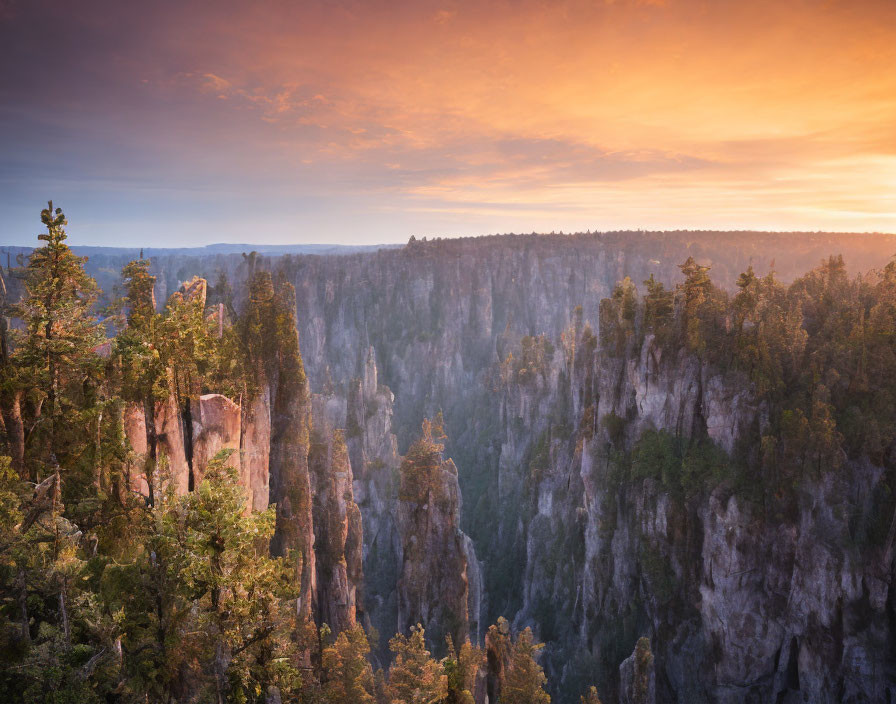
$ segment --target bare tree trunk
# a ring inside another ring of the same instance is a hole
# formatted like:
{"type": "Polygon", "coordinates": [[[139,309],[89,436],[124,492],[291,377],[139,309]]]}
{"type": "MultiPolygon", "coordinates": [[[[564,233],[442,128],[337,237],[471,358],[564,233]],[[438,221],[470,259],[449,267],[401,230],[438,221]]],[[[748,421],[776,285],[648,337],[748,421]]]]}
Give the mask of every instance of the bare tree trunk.
{"type": "Polygon", "coordinates": [[[148,487],[148,499],[150,506],[154,506],[154,484],[156,475],[157,463],[157,447],[158,439],[155,421],[155,404],[151,394],[148,394],[143,403],[145,428],[147,444],[147,465],[145,475],[148,487]]]}
{"type": "Polygon", "coordinates": [[[24,475],[24,457],[25,435],[21,409],[22,391],[18,390],[8,394],[4,400],[2,411],[8,440],[12,467],[21,478],[26,478],[33,481],[34,477],[24,475]]]}
{"type": "Polygon", "coordinates": [[[102,492],[104,488],[103,475],[103,464],[101,460],[101,435],[103,415],[103,411],[101,409],[98,414],[95,441],[95,458],[94,456],[96,477],[95,484],[98,491],[102,492]]]}
{"type": "Polygon", "coordinates": [[[214,665],[216,689],[217,700],[217,704],[226,704],[227,698],[227,671],[229,667],[231,657],[230,650],[222,641],[219,641],[216,647],[216,653],[214,665]]]}

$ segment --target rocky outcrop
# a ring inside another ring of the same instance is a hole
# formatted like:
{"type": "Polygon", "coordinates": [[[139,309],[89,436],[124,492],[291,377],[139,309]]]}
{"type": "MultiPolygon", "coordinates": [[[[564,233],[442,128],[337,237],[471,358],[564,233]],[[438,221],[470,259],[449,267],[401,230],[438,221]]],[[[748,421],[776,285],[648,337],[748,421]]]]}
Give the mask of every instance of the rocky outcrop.
{"type": "MultiPolygon", "coordinates": [[[[393,396],[389,389],[378,384],[375,354],[370,348],[362,376],[351,381],[340,389],[330,383],[325,393],[315,394],[312,400],[314,431],[324,447],[330,447],[335,433],[342,428],[352,477],[352,496],[364,531],[349,531],[346,546],[347,551],[354,535],[363,535],[363,542],[360,546],[363,566],[358,575],[363,574],[363,600],[360,599],[360,576],[352,583],[356,585],[356,612],[363,615],[363,624],[381,633],[394,633],[397,621],[397,584],[400,567],[401,545],[397,528],[397,479],[400,459],[391,424],[393,396]]],[[[389,662],[388,638],[381,637],[371,657],[380,664],[389,662]]]]}
{"type": "Polygon", "coordinates": [[[185,301],[195,303],[201,310],[205,309],[208,288],[207,279],[195,276],[188,281],[182,283],[178,290],[172,296],[179,296],[185,301]]]}
{"type": "Polygon", "coordinates": [[[654,658],[650,648],[649,638],[640,638],[631,656],[621,663],[619,667],[620,691],[619,704],[656,704],[655,669],[654,658]]]}
{"type": "Polygon", "coordinates": [[[173,483],[176,493],[185,494],[188,490],[190,469],[188,464],[181,415],[172,393],[166,399],[156,402],[152,419],[154,438],[150,433],[146,409],[136,404],[127,407],[124,412],[124,430],[130,445],[137,456],[137,461],[130,469],[131,489],[147,496],[149,495],[149,478],[146,474],[158,466],[155,462],[147,461],[147,457],[153,450],[163,469],[152,479],[154,488],[159,487],[162,480],[166,478],[173,483]]]}
{"type": "Polygon", "coordinates": [[[276,527],[271,546],[273,555],[288,557],[293,563],[296,581],[299,586],[299,613],[304,617],[311,616],[312,596],[315,590],[315,565],[311,485],[308,464],[310,421],[311,421],[310,395],[298,346],[297,335],[291,334],[281,340],[280,363],[271,386],[272,392],[270,472],[270,502],[276,504],[276,527]]]}
{"type": "MultiPolygon", "coordinates": [[[[621,474],[617,456],[649,432],[660,431],[679,448],[704,448],[710,458],[739,456],[746,462],[768,423],[768,409],[753,398],[749,381],[734,372],[724,374],[684,352],[661,349],[650,337],[612,356],[598,349],[581,329],[536,369],[512,369],[501,393],[501,447],[493,486],[500,501],[499,519],[486,554],[519,546],[507,563],[525,565],[519,593],[503,597],[517,627],[531,624],[548,644],[543,661],[555,691],[566,697],[582,690],[583,673],[609,695],[629,702],[633,660],[616,672],[611,671],[646,633],[654,645],[653,687],[657,701],[881,701],[893,690],[895,673],[884,652],[895,642],[887,624],[894,613],[883,546],[856,547],[853,526],[871,513],[874,496],[885,492],[884,469],[866,461],[849,463],[838,472],[804,479],[787,515],[771,515],[732,482],[716,480],[706,492],[681,493],[676,477],[621,474]]],[[[502,575],[492,572],[492,591],[502,575]]]]}
{"type": "MultiPolygon", "coordinates": [[[[394,396],[389,388],[378,383],[377,361],[373,348],[368,348],[362,376],[348,382],[346,396],[338,401],[339,414],[346,431],[346,439],[354,475],[354,497],[360,509],[364,528],[364,605],[370,625],[381,634],[394,632],[398,621],[397,583],[401,566],[402,547],[397,525],[398,503],[398,475],[400,463],[397,440],[392,428],[394,396]]],[[[389,660],[388,639],[382,637],[372,657],[382,665],[389,660]]]]}
{"type": "Polygon", "coordinates": [[[334,633],[354,627],[359,620],[363,623],[363,534],[361,513],[353,497],[353,475],[342,430],[332,427],[327,416],[324,399],[316,396],[313,404],[314,416],[309,465],[312,479],[314,530],[316,562],[316,606],[315,613],[318,623],[327,623],[334,633]]]}
{"type": "MultiPolygon", "coordinates": [[[[205,394],[191,404],[192,442],[192,464],[196,479],[200,481],[209,462],[222,450],[232,451],[227,463],[240,470],[242,484],[250,498],[257,489],[252,482],[252,477],[242,472],[244,449],[251,458],[258,448],[243,441],[254,439],[251,433],[247,436],[242,433],[242,412],[237,404],[221,394],[205,394]]],[[[156,403],[155,426],[158,456],[165,458],[166,473],[174,485],[177,493],[184,494],[188,491],[189,465],[183,431],[181,415],[178,411],[172,395],[168,400],[156,403]]],[[[130,470],[132,490],[148,496],[148,483],[145,475],[146,459],[150,443],[144,409],[135,403],[124,409],[124,429],[131,447],[139,459],[130,470]]],[[[157,484],[163,477],[156,477],[157,484]]],[[[254,508],[266,508],[266,504],[254,508]]]]}
{"type": "Polygon", "coordinates": [[[436,649],[440,648],[446,635],[450,635],[455,643],[462,643],[470,634],[468,552],[471,547],[460,529],[460,494],[456,468],[452,460],[442,458],[443,447],[433,435],[430,422],[425,420],[423,437],[412,445],[402,462],[399,495],[398,524],[402,542],[402,565],[398,586],[398,631],[405,632],[418,622],[425,627],[428,639],[436,649]]]}
{"type": "Polygon", "coordinates": [[[271,446],[271,413],[269,388],[265,385],[252,397],[244,401],[241,408],[240,469],[241,482],[247,489],[251,510],[263,510],[268,507],[270,491],[269,480],[269,462],[271,446]]]}
{"type": "MultiPolygon", "coordinates": [[[[192,425],[192,462],[197,483],[201,481],[208,463],[220,452],[227,450],[231,452],[227,462],[231,466],[239,469],[241,460],[240,454],[241,432],[241,409],[236,403],[221,394],[207,394],[194,401],[191,415],[192,425]]],[[[251,491],[251,485],[244,483],[247,494],[251,491]]]]}

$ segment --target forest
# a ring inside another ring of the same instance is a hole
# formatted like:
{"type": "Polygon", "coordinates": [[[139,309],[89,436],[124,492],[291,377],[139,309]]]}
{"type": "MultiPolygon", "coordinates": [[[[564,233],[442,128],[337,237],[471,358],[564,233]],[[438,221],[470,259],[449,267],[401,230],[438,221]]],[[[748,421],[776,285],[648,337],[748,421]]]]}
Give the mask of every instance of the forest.
{"type": "MultiPolygon", "coordinates": [[[[40,214],[46,232],[27,260],[2,272],[0,351],[0,700],[12,702],[248,702],[541,704],[555,700],[597,704],[602,697],[638,702],[689,700],[677,675],[676,626],[704,621],[709,597],[701,570],[714,562],[709,527],[735,505],[753,532],[803,526],[808,504],[818,517],[832,481],[854,487],[855,497],[838,499],[833,516],[810,521],[807,541],[819,544],[821,527],[844,569],[862,563],[888,584],[896,529],[896,262],[854,277],[838,255],[788,284],[747,267],[731,292],[713,283],[709,267],[685,258],[677,284],[624,277],[599,304],[595,331],[577,307],[561,335],[503,335],[481,389],[493,406],[432,408],[401,457],[388,448],[373,459],[371,432],[394,395],[369,375],[339,396],[330,380],[308,380],[297,333],[301,296],[287,274],[247,257],[246,286],[190,278],[160,308],[151,261],[141,257],[124,265],[116,288],[104,294],[66,243],[65,215],[51,204],[40,214]],[[462,411],[477,433],[503,437],[498,479],[471,476],[470,432],[454,440],[462,411]],[[623,569],[614,541],[630,541],[629,602],[622,605],[594,573],[623,569]],[[376,571],[388,562],[372,536],[388,523],[398,544],[395,574],[376,571]],[[213,408],[231,409],[240,430],[212,433],[213,408]],[[478,578],[473,547],[492,556],[478,578]],[[662,536],[638,512],[663,517],[662,536]],[[371,597],[397,591],[393,607],[371,597]],[[329,407],[342,408],[338,422],[330,422],[329,407]],[[635,536],[624,526],[629,519],[641,524],[635,536]],[[382,634],[372,622],[396,625],[382,634]],[[597,584],[586,597],[579,584],[597,584]]],[[[839,654],[818,656],[842,663],[848,631],[866,632],[885,660],[894,642],[885,624],[874,625],[868,613],[893,614],[892,599],[866,576],[856,582],[865,619],[839,594],[840,627],[820,622],[798,636],[774,633],[776,692],[794,693],[809,685],[795,654],[839,627],[839,654]]],[[[406,255],[414,257],[439,243],[414,243],[406,255]]],[[[884,672],[873,687],[891,688],[892,673],[884,672]]],[[[432,339],[420,334],[411,342],[422,350],[432,339]]]]}

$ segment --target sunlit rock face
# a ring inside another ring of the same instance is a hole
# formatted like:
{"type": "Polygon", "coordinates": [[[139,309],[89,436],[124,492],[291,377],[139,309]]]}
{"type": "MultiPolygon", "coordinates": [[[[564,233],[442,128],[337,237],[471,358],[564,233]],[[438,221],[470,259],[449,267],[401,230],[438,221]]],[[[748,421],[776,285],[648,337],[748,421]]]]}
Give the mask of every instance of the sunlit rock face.
{"type": "Polygon", "coordinates": [[[271,441],[271,414],[269,389],[264,387],[253,397],[243,402],[241,410],[241,431],[239,460],[241,481],[246,488],[251,509],[256,511],[266,509],[269,504],[270,483],[269,478],[269,464],[271,441]]]}
{"type": "MultiPolygon", "coordinates": [[[[239,470],[241,461],[240,453],[241,439],[241,410],[238,404],[221,394],[205,394],[193,403],[192,417],[192,460],[196,481],[200,482],[209,463],[219,452],[230,451],[227,463],[239,470]]],[[[253,489],[247,480],[243,479],[243,487],[250,494],[253,489]]]]}
{"type": "MultiPolygon", "coordinates": [[[[154,484],[159,486],[163,479],[172,482],[177,492],[184,495],[188,490],[190,469],[188,463],[182,424],[182,419],[173,395],[169,395],[165,400],[155,402],[154,419],[156,438],[156,454],[165,469],[154,478],[154,484]]],[[[138,457],[138,461],[130,468],[131,488],[144,495],[149,495],[148,479],[145,472],[147,466],[146,457],[150,450],[150,438],[148,434],[145,409],[141,405],[131,404],[124,410],[124,430],[132,448],[138,457]]]]}

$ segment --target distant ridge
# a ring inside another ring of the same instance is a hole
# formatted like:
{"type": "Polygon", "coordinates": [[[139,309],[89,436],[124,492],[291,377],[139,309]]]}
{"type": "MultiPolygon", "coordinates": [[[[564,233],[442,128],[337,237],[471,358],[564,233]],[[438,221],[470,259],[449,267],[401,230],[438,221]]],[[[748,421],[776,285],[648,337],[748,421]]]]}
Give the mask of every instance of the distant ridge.
{"type": "MultiPolygon", "coordinates": [[[[332,244],[288,244],[215,243],[204,246],[190,247],[168,247],[162,248],[142,247],[145,257],[176,255],[199,256],[203,255],[248,253],[254,251],[260,254],[280,255],[291,254],[338,255],[374,251],[380,249],[402,247],[398,244],[352,245],[332,244]]],[[[76,254],[89,256],[96,255],[120,255],[139,256],[140,246],[126,247],[80,245],[72,245],[71,248],[76,254]]],[[[13,254],[30,252],[33,248],[28,246],[1,246],[0,252],[13,254]]]]}

